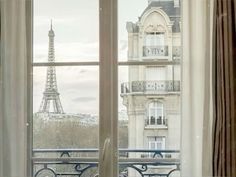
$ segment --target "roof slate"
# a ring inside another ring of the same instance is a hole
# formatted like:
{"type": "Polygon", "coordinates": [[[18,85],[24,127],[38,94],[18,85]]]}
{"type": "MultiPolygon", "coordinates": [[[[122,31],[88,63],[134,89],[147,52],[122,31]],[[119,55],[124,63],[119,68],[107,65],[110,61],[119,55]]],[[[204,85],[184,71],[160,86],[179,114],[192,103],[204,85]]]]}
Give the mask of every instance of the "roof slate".
{"type": "Polygon", "coordinates": [[[153,3],[152,1],[144,11],[141,16],[143,16],[144,13],[148,10],[153,7],[161,7],[162,9],[163,10],[164,10],[167,15],[171,17],[172,16],[180,16],[180,7],[174,7],[174,1],[153,1],[153,3]]]}

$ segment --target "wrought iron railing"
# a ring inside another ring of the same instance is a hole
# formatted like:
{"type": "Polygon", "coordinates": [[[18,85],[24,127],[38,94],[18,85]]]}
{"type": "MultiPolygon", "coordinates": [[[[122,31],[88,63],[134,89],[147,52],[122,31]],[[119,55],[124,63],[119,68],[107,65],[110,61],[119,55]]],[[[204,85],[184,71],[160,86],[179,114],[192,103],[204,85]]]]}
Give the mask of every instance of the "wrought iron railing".
{"type": "MultiPolygon", "coordinates": [[[[169,50],[169,46],[143,46],[143,57],[158,57],[169,56],[170,54],[169,50]]],[[[172,49],[172,53],[173,59],[180,59],[181,55],[181,48],[182,50],[181,46],[173,46],[172,49]]]]}
{"type": "Polygon", "coordinates": [[[134,82],[122,83],[121,86],[121,92],[122,94],[133,93],[133,92],[138,93],[146,93],[151,92],[149,93],[164,92],[180,92],[180,81],[132,81],[134,82]]]}
{"type": "MultiPolygon", "coordinates": [[[[98,149],[34,149],[32,163],[33,161],[33,177],[62,177],[98,177],[98,149]],[[90,154],[87,158],[85,154],[90,154]]],[[[173,173],[180,170],[180,159],[179,161],[180,152],[177,150],[158,150],[136,149],[119,149],[119,167],[120,177],[129,177],[128,169],[133,169],[142,177],[158,176],[169,177],[173,173]],[[152,154],[152,156],[149,155],[152,154]]]]}
{"type": "Polygon", "coordinates": [[[168,56],[168,46],[143,46],[143,56],[146,57],[151,56],[155,57],[160,56],[168,56]]]}
{"type": "Polygon", "coordinates": [[[149,118],[145,119],[145,126],[163,126],[167,127],[168,124],[167,119],[163,118],[165,117],[161,118],[163,117],[158,118],[152,117],[154,118],[150,117],[152,118],[147,117],[149,118]]]}

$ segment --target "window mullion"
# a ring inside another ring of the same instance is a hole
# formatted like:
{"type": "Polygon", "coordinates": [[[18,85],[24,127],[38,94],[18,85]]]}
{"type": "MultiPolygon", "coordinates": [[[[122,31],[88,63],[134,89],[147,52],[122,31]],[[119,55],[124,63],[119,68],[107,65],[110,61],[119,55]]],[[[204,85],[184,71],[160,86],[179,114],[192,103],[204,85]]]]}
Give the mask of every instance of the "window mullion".
{"type": "Polygon", "coordinates": [[[26,99],[27,105],[27,159],[26,170],[27,176],[33,176],[33,166],[32,159],[33,153],[32,155],[33,143],[33,118],[32,120],[33,114],[33,74],[32,76],[33,70],[33,65],[32,67],[33,59],[33,0],[28,0],[25,7],[26,9],[26,24],[27,44],[27,82],[26,80],[27,86],[27,91],[26,95],[27,101],[26,99]]]}
{"type": "Polygon", "coordinates": [[[100,44],[99,56],[100,60],[100,88],[99,121],[100,119],[99,128],[99,176],[106,177],[113,177],[118,176],[118,139],[118,127],[118,79],[117,44],[117,0],[100,0],[99,5],[100,11],[99,15],[100,33],[99,32],[100,40],[99,42],[100,44]]]}

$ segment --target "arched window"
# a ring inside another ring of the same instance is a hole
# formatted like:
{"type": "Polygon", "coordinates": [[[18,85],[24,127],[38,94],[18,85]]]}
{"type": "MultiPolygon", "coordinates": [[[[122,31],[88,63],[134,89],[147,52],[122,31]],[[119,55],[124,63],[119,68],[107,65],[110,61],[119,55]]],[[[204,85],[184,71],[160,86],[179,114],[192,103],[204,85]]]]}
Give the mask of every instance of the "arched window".
{"type": "Polygon", "coordinates": [[[164,116],[164,106],[162,102],[156,101],[155,102],[151,102],[148,107],[148,117],[147,124],[150,125],[166,125],[166,122],[164,116]]]}

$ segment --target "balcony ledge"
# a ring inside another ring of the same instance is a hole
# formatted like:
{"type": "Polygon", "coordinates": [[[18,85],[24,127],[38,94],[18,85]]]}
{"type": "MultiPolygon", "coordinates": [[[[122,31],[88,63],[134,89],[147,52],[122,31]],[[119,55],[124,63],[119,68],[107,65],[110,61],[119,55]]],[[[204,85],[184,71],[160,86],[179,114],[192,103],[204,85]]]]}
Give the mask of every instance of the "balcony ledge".
{"type": "Polygon", "coordinates": [[[161,92],[155,91],[157,92],[141,92],[143,93],[138,92],[126,93],[121,93],[120,96],[122,97],[131,95],[132,96],[150,96],[165,95],[165,96],[172,95],[180,95],[181,93],[180,91],[172,92],[161,92]]]}
{"type": "Polygon", "coordinates": [[[147,94],[149,95],[154,94],[161,94],[159,95],[168,94],[180,94],[180,81],[174,80],[176,81],[170,80],[164,80],[162,81],[134,81],[126,83],[122,83],[121,86],[121,96],[129,94],[135,95],[142,94],[140,95],[147,94]]]}
{"type": "Polygon", "coordinates": [[[145,125],[145,129],[151,129],[149,130],[154,129],[168,129],[168,126],[164,125],[145,125]]]}

